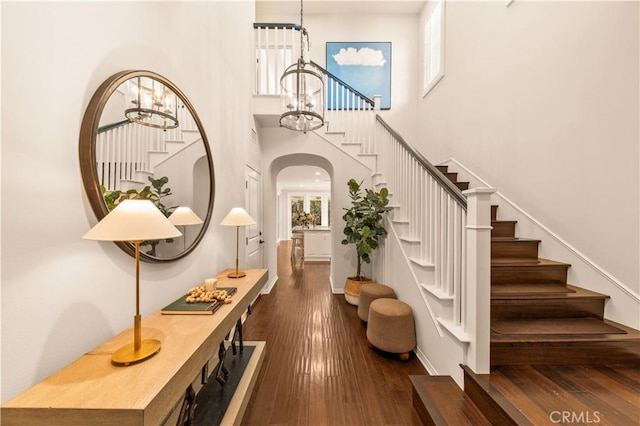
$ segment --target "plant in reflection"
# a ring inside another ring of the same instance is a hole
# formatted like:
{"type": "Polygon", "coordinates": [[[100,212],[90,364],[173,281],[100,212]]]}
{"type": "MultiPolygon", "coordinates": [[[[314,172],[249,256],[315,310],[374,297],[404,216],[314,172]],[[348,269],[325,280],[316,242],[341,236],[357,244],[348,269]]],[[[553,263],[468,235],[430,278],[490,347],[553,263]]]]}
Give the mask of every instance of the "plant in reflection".
{"type": "MultiPolygon", "coordinates": [[[[122,201],[128,199],[147,199],[153,202],[162,213],[168,218],[178,206],[168,207],[162,200],[171,195],[171,189],[163,187],[168,183],[168,177],[164,176],[157,179],[148,176],[151,185],[146,185],[142,190],[130,189],[126,191],[114,190],[108,190],[102,185],[101,189],[105,203],[108,209],[112,210],[122,201]]],[[[151,256],[156,256],[156,247],[161,242],[157,239],[152,241],[143,241],[140,246],[150,246],[146,253],[151,256]]],[[[165,239],[165,243],[172,243],[174,239],[165,239]]]]}

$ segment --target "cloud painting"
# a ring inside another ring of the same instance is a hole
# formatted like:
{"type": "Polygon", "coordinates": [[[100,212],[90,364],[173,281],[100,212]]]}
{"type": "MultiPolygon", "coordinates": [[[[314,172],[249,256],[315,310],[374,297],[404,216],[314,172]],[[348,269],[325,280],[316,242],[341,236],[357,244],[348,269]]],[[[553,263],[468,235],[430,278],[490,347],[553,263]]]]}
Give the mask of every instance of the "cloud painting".
{"type": "MultiPolygon", "coordinates": [[[[371,99],[376,95],[381,95],[381,109],[390,109],[391,59],[391,43],[387,42],[327,42],[326,53],[326,65],[329,72],[353,88],[371,99]]],[[[340,109],[339,99],[333,100],[331,91],[327,95],[327,104],[330,109],[340,109]]]]}
{"type": "Polygon", "coordinates": [[[387,62],[382,51],[380,50],[365,47],[358,49],[352,47],[347,48],[341,48],[339,52],[333,56],[333,58],[339,66],[359,65],[366,66],[378,66],[382,67],[387,62]]]}

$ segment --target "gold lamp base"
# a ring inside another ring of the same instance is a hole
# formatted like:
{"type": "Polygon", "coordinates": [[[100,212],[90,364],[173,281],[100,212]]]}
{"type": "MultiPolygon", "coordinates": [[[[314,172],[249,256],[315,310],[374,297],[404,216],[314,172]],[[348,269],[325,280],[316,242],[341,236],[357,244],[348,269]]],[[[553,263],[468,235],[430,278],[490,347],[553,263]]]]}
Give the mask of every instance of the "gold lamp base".
{"type": "Polygon", "coordinates": [[[236,272],[231,272],[227,274],[227,277],[232,278],[240,278],[246,276],[246,273],[242,271],[234,271],[236,272]]]}
{"type": "Polygon", "coordinates": [[[146,339],[141,341],[141,345],[139,350],[134,349],[135,343],[128,344],[117,350],[112,356],[112,363],[128,365],[132,363],[144,360],[152,356],[161,349],[161,341],[154,339],[146,339]]]}

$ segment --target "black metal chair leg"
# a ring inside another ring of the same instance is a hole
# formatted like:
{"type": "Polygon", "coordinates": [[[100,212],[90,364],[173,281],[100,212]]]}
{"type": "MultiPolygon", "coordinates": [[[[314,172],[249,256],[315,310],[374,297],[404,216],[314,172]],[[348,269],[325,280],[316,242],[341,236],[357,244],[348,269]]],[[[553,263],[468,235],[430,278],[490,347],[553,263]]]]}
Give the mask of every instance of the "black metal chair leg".
{"type": "Polygon", "coordinates": [[[219,359],[217,366],[216,364],[215,375],[216,379],[223,387],[226,383],[226,377],[228,376],[229,372],[224,365],[224,361],[226,354],[226,349],[224,345],[224,341],[220,343],[218,355],[219,359]]]}
{"type": "Polygon", "coordinates": [[[240,349],[240,353],[243,353],[244,345],[243,347],[242,327],[243,327],[241,318],[239,319],[236,324],[236,328],[235,328],[231,344],[233,355],[236,355],[236,348],[235,344],[238,339],[240,349]]]}
{"type": "Polygon", "coordinates": [[[244,346],[243,345],[243,326],[241,318],[240,318],[237,323],[236,329],[237,335],[238,333],[239,343],[240,353],[243,353],[244,346]]]}

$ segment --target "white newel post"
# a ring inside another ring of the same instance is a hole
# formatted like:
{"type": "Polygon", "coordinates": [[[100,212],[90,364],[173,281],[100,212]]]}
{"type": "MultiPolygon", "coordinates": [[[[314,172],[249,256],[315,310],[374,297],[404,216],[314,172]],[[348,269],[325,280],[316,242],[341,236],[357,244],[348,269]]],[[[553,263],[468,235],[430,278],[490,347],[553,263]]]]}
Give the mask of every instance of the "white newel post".
{"type": "Polygon", "coordinates": [[[471,337],[467,351],[465,363],[477,374],[485,374],[490,372],[490,287],[491,243],[491,195],[497,190],[490,188],[475,188],[463,192],[467,199],[466,249],[467,269],[466,292],[463,296],[464,300],[463,323],[466,334],[471,337]]]}
{"type": "Polygon", "coordinates": [[[381,107],[381,95],[373,95],[374,106],[374,110],[376,111],[380,111],[381,107]]]}

